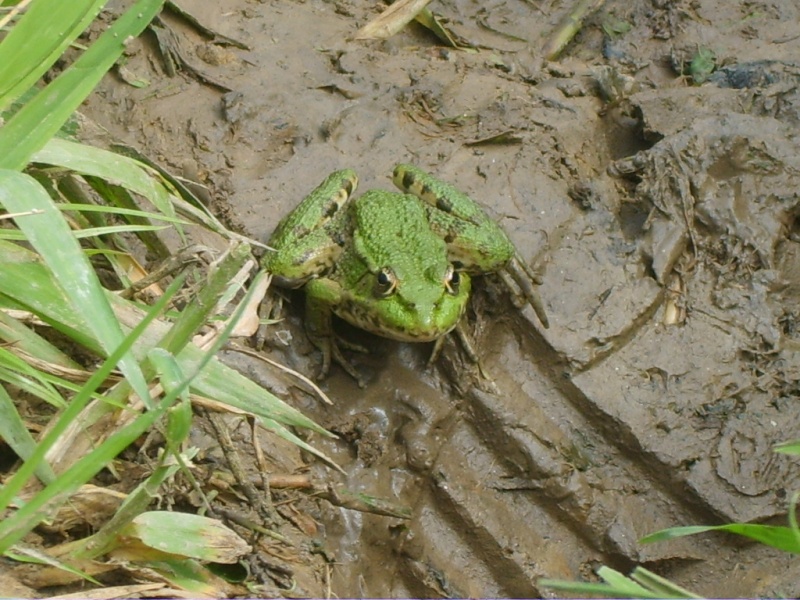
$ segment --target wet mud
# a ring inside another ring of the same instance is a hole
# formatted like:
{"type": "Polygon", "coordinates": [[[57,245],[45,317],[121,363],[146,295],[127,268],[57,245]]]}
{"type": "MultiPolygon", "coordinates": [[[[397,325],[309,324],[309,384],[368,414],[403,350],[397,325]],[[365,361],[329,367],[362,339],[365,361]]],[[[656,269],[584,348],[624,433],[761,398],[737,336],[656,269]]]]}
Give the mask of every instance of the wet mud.
{"type": "MultiPolygon", "coordinates": [[[[320,525],[318,540],[332,559],[331,592],[340,596],[536,596],[552,594],[536,585],[539,578],[590,578],[601,563],[625,571],[639,563],[701,594],[713,596],[800,595],[800,566],[778,551],[717,534],[640,546],[639,537],[668,526],[746,521],[784,524],[790,495],[800,487],[798,461],[772,452],[773,444],[800,437],[800,134],[799,8],[792,2],[648,1],[605,3],[556,63],[543,63],[538,48],[567,9],[560,3],[447,1],[430,5],[474,50],[448,50],[416,24],[385,42],[347,41],[381,7],[361,1],[184,1],[180,5],[214,29],[247,45],[248,49],[220,45],[165,14],[187,60],[225,90],[181,72],[169,78],[150,38],[131,44],[127,70],[151,82],[139,90],[109,76],[84,109],[94,120],[167,167],[208,187],[211,206],[238,230],[264,241],[279,220],[332,169],[354,168],[364,189],[389,187],[393,164],[411,161],[473,196],[505,228],[525,259],[538,270],[550,328],[543,329],[530,308],[519,309],[493,277],[479,278],[467,321],[481,360],[478,368],[451,339],[437,365],[426,366],[431,347],[382,340],[341,325],[343,335],[372,349],[369,355],[350,355],[369,385],[363,391],[337,366],[324,384],[335,404],[328,408],[288,384],[279,391],[341,437],[340,441],[311,440],[345,468],[345,477],[314,464],[316,475],[412,508],[410,521],[319,505],[312,515],[320,525]],[[685,68],[701,48],[715,52],[717,70],[693,77],[685,68]],[[623,22],[632,26],[623,35],[604,35],[602,25],[623,22]]],[[[302,372],[316,373],[320,359],[302,333],[302,299],[294,295],[286,321],[278,325],[271,355],[302,372]]],[[[322,576],[311,574],[300,584],[312,596],[326,593],[322,576]]]]}

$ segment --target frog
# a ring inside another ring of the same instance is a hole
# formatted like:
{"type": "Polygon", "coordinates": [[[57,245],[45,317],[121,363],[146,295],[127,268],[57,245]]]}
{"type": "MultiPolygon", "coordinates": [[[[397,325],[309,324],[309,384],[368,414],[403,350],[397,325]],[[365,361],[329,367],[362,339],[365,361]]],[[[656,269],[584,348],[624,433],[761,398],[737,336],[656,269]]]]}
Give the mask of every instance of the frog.
{"type": "Polygon", "coordinates": [[[446,335],[459,327],[471,293],[473,276],[503,271],[518,285],[545,328],[549,326],[543,305],[531,284],[540,282],[520,257],[506,233],[475,201],[452,185],[408,163],[395,166],[392,180],[400,192],[372,189],[355,198],[358,177],[351,168],[332,172],[281,221],[267,242],[272,251],[266,258],[265,265],[277,286],[305,292],[305,327],[308,338],[322,353],[322,365],[317,379],[326,377],[334,360],[364,388],[364,380],[340,348],[362,349],[337,338],[333,330],[333,315],[372,334],[405,342],[435,342],[432,361],[437,354],[446,335]]]}

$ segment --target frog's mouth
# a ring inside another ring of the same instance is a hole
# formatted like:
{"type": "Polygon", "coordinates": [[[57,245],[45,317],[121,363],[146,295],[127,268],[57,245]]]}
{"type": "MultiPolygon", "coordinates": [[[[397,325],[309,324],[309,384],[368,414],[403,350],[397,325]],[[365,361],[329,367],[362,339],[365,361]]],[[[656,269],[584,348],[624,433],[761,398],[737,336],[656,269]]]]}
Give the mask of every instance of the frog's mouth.
{"type": "Polygon", "coordinates": [[[333,310],[336,315],[351,324],[373,334],[390,339],[407,342],[428,342],[433,341],[450,332],[456,326],[464,307],[452,321],[448,320],[442,325],[443,321],[432,318],[423,320],[417,319],[412,320],[415,325],[407,327],[397,322],[389,320],[357,303],[351,301],[342,303],[333,310]]]}

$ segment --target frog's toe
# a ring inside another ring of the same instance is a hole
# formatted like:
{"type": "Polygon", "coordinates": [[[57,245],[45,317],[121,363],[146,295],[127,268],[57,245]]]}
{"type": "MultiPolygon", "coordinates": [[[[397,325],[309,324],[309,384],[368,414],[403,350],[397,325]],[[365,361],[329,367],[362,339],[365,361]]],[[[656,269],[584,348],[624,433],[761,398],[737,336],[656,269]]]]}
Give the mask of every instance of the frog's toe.
{"type": "Polygon", "coordinates": [[[335,343],[331,345],[333,359],[356,381],[359,387],[363,389],[366,387],[366,383],[360,374],[352,364],[342,353],[337,344],[335,343]]]}
{"type": "Polygon", "coordinates": [[[340,347],[351,351],[358,352],[364,354],[369,354],[370,350],[364,346],[347,340],[343,338],[337,336],[337,340],[336,344],[340,347]]]}
{"type": "Polygon", "coordinates": [[[332,350],[329,344],[316,344],[322,355],[322,364],[318,373],[316,379],[320,381],[325,379],[328,375],[330,370],[332,350]]]}

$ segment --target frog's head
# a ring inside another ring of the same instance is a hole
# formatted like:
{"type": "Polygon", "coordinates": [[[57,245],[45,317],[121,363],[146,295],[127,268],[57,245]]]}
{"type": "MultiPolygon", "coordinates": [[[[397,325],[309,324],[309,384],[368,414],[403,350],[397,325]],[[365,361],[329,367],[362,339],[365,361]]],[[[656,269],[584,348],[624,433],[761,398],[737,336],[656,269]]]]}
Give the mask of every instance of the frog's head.
{"type": "Polygon", "coordinates": [[[470,293],[471,283],[468,274],[458,272],[450,262],[445,240],[432,233],[423,204],[413,196],[370,190],[357,201],[351,247],[339,263],[343,293],[341,300],[333,309],[336,314],[355,325],[381,336],[407,341],[431,341],[452,330],[462,315],[470,293]]]}
{"type": "Polygon", "coordinates": [[[376,334],[405,341],[432,341],[452,330],[462,316],[470,293],[471,281],[469,275],[456,271],[451,264],[445,263],[439,265],[428,265],[424,272],[417,270],[410,272],[396,266],[383,268],[374,275],[372,300],[369,304],[378,328],[373,330],[376,334]]]}
{"type": "Polygon", "coordinates": [[[333,310],[342,318],[361,328],[381,336],[404,341],[432,341],[452,330],[463,314],[471,289],[471,280],[468,274],[456,271],[451,263],[447,263],[445,250],[443,246],[434,256],[399,254],[381,267],[374,266],[363,271],[357,284],[344,296],[343,301],[333,310]]]}

